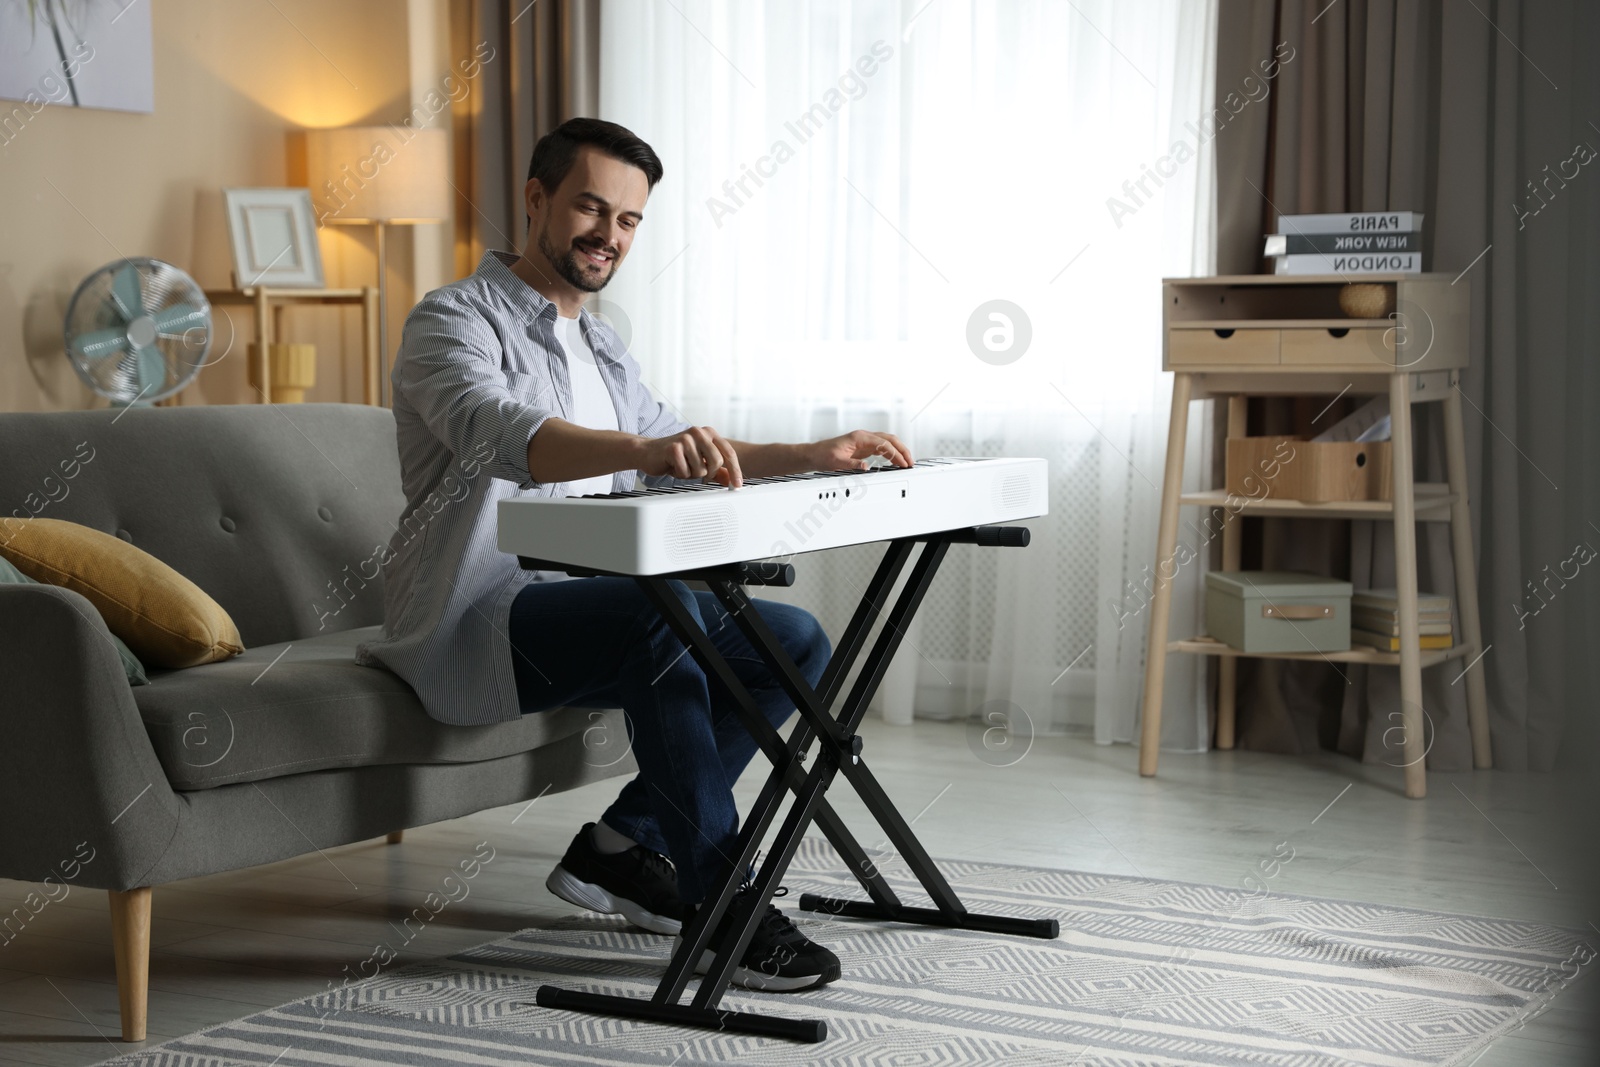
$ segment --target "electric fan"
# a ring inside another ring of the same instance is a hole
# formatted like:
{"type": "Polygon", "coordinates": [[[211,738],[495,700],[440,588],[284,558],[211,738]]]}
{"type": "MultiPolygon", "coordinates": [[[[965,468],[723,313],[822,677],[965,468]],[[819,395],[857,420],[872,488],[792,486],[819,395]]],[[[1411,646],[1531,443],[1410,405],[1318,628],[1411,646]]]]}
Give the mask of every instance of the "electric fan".
{"type": "Polygon", "coordinates": [[[67,353],[77,374],[92,390],[116,406],[151,403],[177,393],[193,379],[203,365],[212,343],[211,307],[199,286],[182,270],[157,258],[135,257],[109,263],[87,276],[76,290],[68,306],[64,328],[67,353]]]}

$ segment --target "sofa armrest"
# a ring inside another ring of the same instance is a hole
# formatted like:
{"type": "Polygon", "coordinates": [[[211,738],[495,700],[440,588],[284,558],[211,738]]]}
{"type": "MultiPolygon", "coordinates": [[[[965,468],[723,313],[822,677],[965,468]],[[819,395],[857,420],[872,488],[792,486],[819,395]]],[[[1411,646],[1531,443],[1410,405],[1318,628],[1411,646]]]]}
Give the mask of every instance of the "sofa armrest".
{"type": "Polygon", "coordinates": [[[49,877],[82,887],[124,890],[137,887],[166,849],[181,821],[185,803],[173,793],[150,743],[115,648],[100,613],[79,593],[48,585],[0,585],[0,808],[7,824],[0,838],[0,877],[37,882],[49,877]]]}

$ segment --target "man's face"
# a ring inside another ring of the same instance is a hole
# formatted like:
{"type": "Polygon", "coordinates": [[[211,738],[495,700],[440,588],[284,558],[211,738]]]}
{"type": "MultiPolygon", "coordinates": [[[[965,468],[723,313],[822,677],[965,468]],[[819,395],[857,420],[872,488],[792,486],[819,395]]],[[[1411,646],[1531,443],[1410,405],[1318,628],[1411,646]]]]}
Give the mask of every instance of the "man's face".
{"type": "Polygon", "coordinates": [[[605,154],[590,146],[580,146],[574,165],[551,196],[535,178],[528,183],[525,196],[539,253],[567,283],[584,292],[596,292],[607,284],[626,255],[648,198],[648,182],[642,170],[605,154]]]}

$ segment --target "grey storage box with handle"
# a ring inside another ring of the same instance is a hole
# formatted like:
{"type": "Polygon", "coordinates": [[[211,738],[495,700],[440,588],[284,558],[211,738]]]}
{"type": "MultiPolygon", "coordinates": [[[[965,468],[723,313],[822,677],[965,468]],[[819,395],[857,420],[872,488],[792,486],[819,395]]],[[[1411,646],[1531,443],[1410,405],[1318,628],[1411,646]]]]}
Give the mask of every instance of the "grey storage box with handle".
{"type": "Polygon", "coordinates": [[[1345,581],[1306,573],[1262,571],[1211,571],[1206,576],[1206,623],[1209,636],[1246,653],[1344,652],[1350,648],[1350,604],[1353,585],[1345,581]]]}

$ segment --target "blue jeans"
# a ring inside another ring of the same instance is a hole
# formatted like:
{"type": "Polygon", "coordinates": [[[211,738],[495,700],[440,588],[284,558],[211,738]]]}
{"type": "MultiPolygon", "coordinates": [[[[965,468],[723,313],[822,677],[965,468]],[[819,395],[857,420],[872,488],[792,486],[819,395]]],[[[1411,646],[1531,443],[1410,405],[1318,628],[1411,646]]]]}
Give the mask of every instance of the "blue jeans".
{"type": "MultiPolygon", "coordinates": [[[[731,788],[758,748],[722,687],[711,682],[633,579],[599,577],[527,584],[515,598],[509,621],[518,696],[524,714],[565,706],[623,709],[638,772],[601,817],[608,826],[673,859],[683,900],[696,905],[733,864],[739,820],[731,788]]],[[[693,591],[676,580],[671,586],[751,693],[774,728],[779,728],[796,709],[737,625],[711,593],[693,591]]],[[[831,653],[830,641],[814,617],[803,609],[772,601],[754,601],[758,611],[812,686],[818,681],[831,653]]],[[[618,759],[625,748],[595,730],[586,743],[589,761],[602,765],[618,759]]]]}

